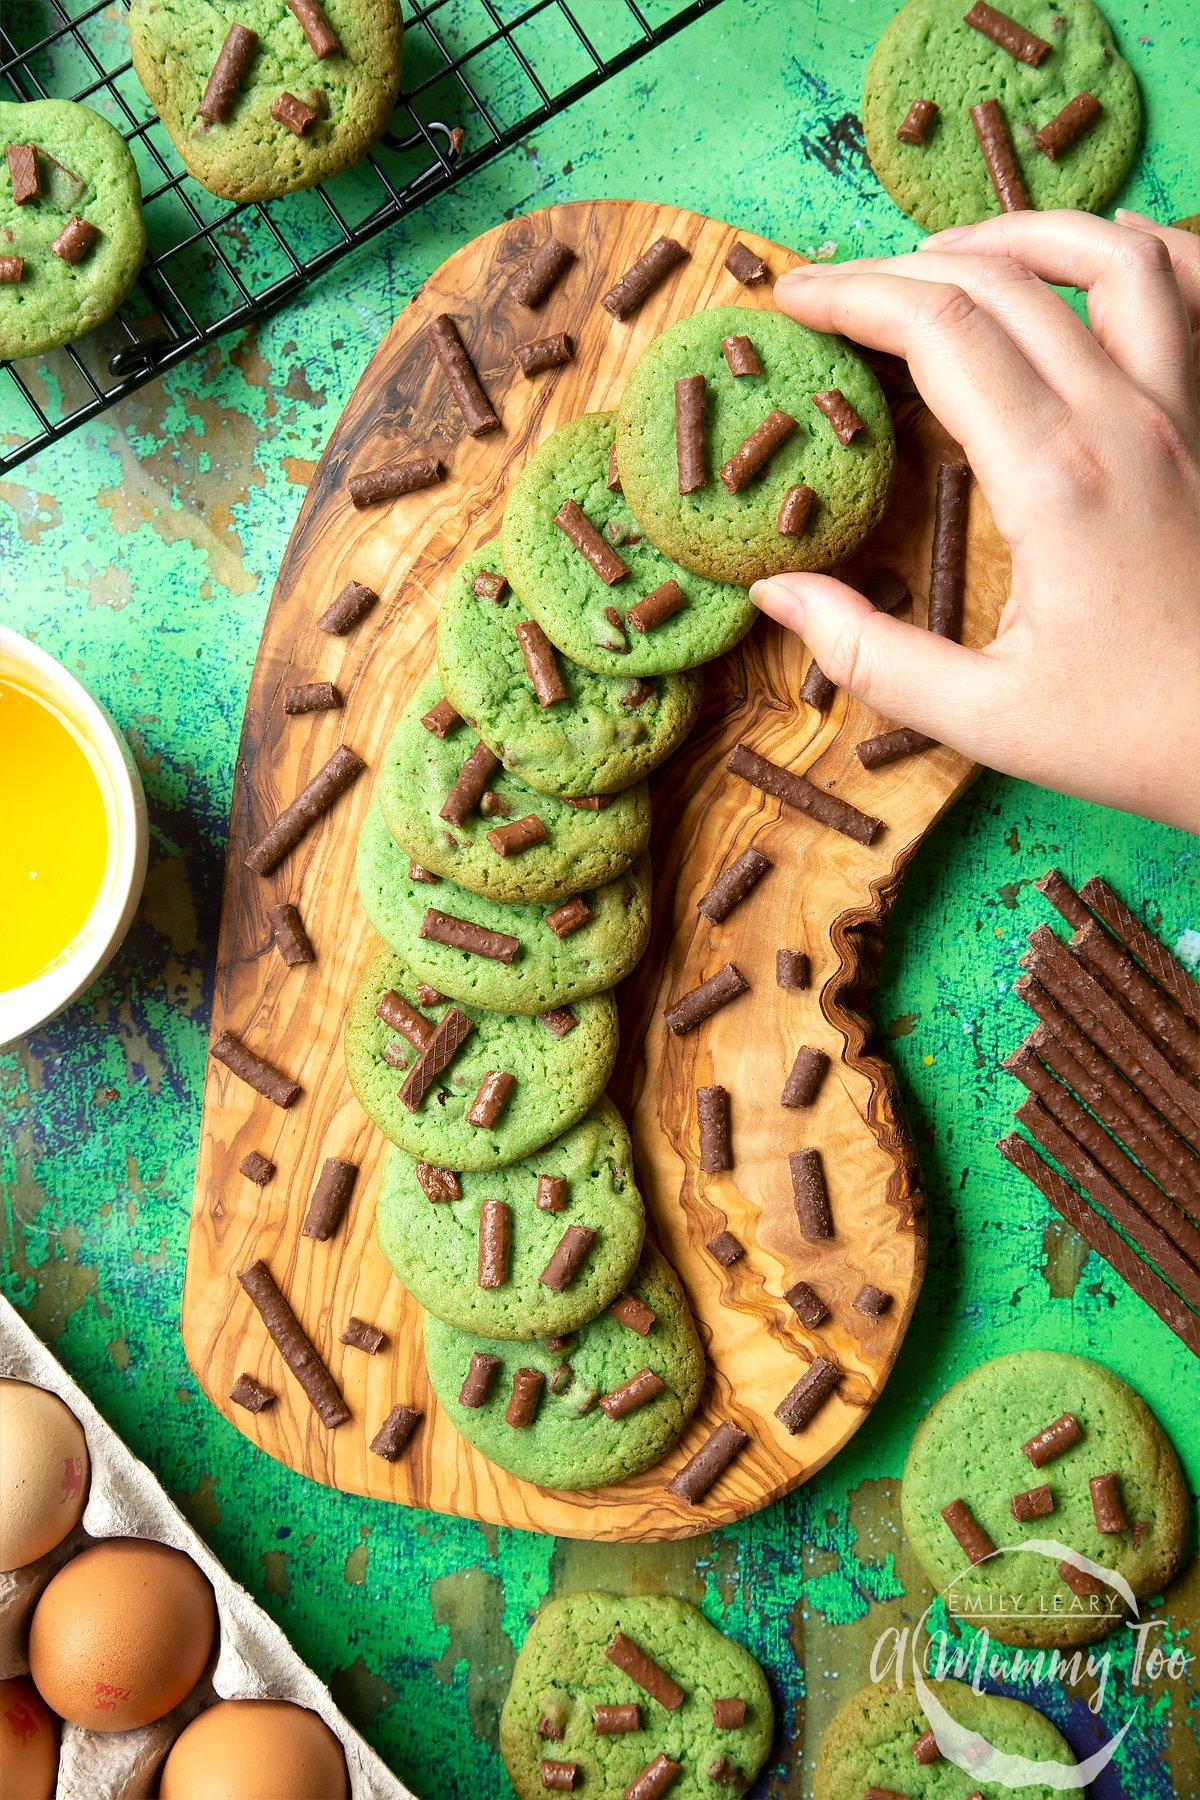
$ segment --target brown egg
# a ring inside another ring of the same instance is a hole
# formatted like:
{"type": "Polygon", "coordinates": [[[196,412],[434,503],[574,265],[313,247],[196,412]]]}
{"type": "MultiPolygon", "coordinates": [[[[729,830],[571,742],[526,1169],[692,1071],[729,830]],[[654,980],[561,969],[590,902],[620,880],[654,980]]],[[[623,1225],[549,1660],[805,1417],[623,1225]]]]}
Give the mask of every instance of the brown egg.
{"type": "Polygon", "coordinates": [[[80,1521],[87,1497],[90,1464],[83,1429],[68,1407],[54,1393],[23,1382],[5,1379],[0,1380],[0,1438],[5,1452],[0,1460],[0,1570],[9,1571],[29,1564],[57,1546],[80,1521]]]}
{"type": "Polygon", "coordinates": [[[99,1543],[72,1558],[49,1583],[33,1614],[28,1652],[32,1679],[46,1703],[70,1723],[98,1732],[120,1731],[147,1724],[164,1716],[190,1692],[208,1664],[216,1628],[216,1605],[208,1581],[187,1555],[167,1546],[146,1540],[113,1538],[99,1543]]]}
{"type": "Polygon", "coordinates": [[[39,1697],[31,1682],[24,1678],[0,1680],[0,1794],[7,1800],[52,1800],[56,1786],[59,1756],[58,1725],[39,1697]]]}
{"type": "Polygon", "coordinates": [[[161,1775],[160,1800],[345,1800],[350,1788],[341,1745],[320,1718],[310,1711],[281,1700],[222,1700],[200,1714],[180,1735],[168,1756],[161,1775]]]}

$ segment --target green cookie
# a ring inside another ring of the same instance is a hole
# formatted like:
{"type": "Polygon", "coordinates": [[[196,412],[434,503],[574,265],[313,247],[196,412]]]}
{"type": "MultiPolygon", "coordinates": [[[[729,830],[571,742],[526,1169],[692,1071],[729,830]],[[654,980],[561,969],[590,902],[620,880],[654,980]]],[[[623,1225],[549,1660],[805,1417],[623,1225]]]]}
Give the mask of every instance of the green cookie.
{"type": "Polygon", "coordinates": [[[438,817],[449,793],[478,740],[473,730],[461,723],[442,739],[422,725],[421,720],[443,697],[439,681],[429,679],[413,695],[386,750],[376,791],[388,829],[407,855],[423,867],[491,900],[518,904],[559,901],[611,881],[624,872],[647,843],[650,826],[649,792],[644,782],[625,790],[598,811],[532,789],[501,768],[488,783],[494,809],[486,817],[475,809],[460,827],[438,817]],[[546,841],[513,855],[500,856],[488,841],[488,832],[531,814],[538,816],[548,834],[546,841]]]}
{"type": "Polygon", "coordinates": [[[749,629],[757,611],[741,588],[692,573],[669,559],[642,535],[623,493],[609,491],[606,481],[616,419],[611,412],[581,415],[558,429],[531,458],[513,485],[504,513],[501,538],[505,570],[518,597],[563,654],[597,673],[612,676],[652,676],[693,668],[731,649],[749,629]],[[620,539],[615,551],[630,573],[608,586],[554,520],[566,501],[575,501],[594,530],[620,539]],[[670,579],[678,583],[687,603],[661,624],[642,633],[625,622],[629,609],[670,579]]]}
{"type": "Polygon", "coordinates": [[[146,251],[140,185],[133,159],[120,133],[93,109],[63,99],[0,104],[0,257],[24,259],[19,282],[0,282],[0,358],[12,359],[41,354],[80,337],[113,315],[133,284],[146,251]],[[35,146],[40,193],[17,205],[5,157],[9,146],[35,146]],[[99,231],[99,237],[74,264],[50,248],[74,216],[99,231]]]}
{"type": "Polygon", "coordinates": [[[606,1312],[584,1327],[573,1345],[553,1350],[543,1343],[518,1343],[456,1330],[427,1313],[425,1321],[425,1353],[430,1378],[441,1407],[464,1438],[488,1459],[521,1479],[551,1490],[611,1486],[658,1463],[680,1436],[698,1401],[704,1377],[704,1357],[685,1295],[673,1270],[648,1242],[627,1289],[651,1308],[657,1317],[644,1337],[606,1312]],[[611,1419],[596,1402],[648,1367],[666,1384],[663,1391],[622,1418],[611,1419]],[[535,1369],[546,1378],[533,1424],[523,1428],[506,1421],[516,1370],[535,1369]],[[499,1359],[488,1398],[481,1407],[464,1407],[458,1398],[474,1352],[499,1359]]]}
{"type": "Polygon", "coordinates": [[[357,845],[357,882],[365,911],[378,934],[406,960],[413,976],[459,1002],[505,1013],[540,1014],[615,986],[631,972],[644,952],[650,927],[651,879],[649,859],[644,851],[621,877],[581,896],[592,916],[561,940],[546,922],[550,909],[543,905],[504,905],[437,878],[432,883],[411,877],[411,864],[390,835],[377,801],[371,802],[357,845]],[[520,941],[510,964],[419,935],[430,909],[520,941]]]}
{"type": "MultiPolygon", "coordinates": [[[[474,1027],[448,1067],[412,1113],[398,1097],[418,1053],[376,1015],[381,995],[393,989],[410,1005],[418,1005],[417,980],[409,966],[391,950],[381,950],[371,961],[351,996],[345,1031],[345,1055],[350,1084],[365,1111],[391,1141],[417,1159],[451,1170],[499,1169],[529,1155],[580,1119],[602,1094],[616,1057],[617,1017],[612,995],[602,994],[577,1003],[574,1027],[560,1037],[537,1017],[500,1015],[477,1008],[463,1008],[474,1027]],[[486,1075],[494,1071],[512,1075],[517,1083],[493,1129],[473,1125],[465,1118],[486,1075]],[[385,1044],[407,1053],[407,1067],[390,1064],[382,1055],[385,1044]]],[[[438,1023],[453,1009],[445,1002],[422,1008],[429,1021],[438,1023]]]]}
{"type": "Polygon", "coordinates": [[[626,789],[667,758],[685,738],[696,717],[703,691],[699,674],[672,674],[651,682],[595,674],[561,655],[555,659],[567,697],[544,708],[538,701],[516,631],[531,618],[510,587],[497,602],[474,594],[473,583],[482,571],[503,573],[497,540],[467,560],[451,578],[439,612],[437,642],[439,670],[448,698],[510,770],[533,787],[558,795],[582,796],[626,789]]]}
{"type": "Polygon", "coordinates": [[[461,1199],[432,1202],[420,1186],[413,1160],[393,1149],[386,1160],[377,1203],[377,1228],[380,1244],[397,1277],[428,1312],[458,1330],[509,1340],[557,1337],[573,1332],[606,1308],[622,1291],[639,1261],[645,1218],[634,1176],[629,1135],[613,1104],[603,1098],[579,1123],[531,1157],[502,1170],[460,1176],[461,1199]],[[512,1259],[504,1285],[485,1289],[478,1284],[479,1219],[484,1201],[500,1201],[509,1208],[512,1259]],[[566,1230],[574,1224],[597,1233],[577,1276],[559,1291],[539,1280],[566,1230]],[[568,1183],[561,1210],[544,1210],[537,1205],[539,1176],[559,1177],[568,1183]]]}
{"type": "Polygon", "coordinates": [[[321,7],[338,47],[319,60],[294,13],[280,0],[130,0],[130,41],[134,68],[189,172],[215,195],[242,201],[273,198],[330,177],[358,161],[385,129],[398,93],[402,28],[396,0],[321,0],[321,7]],[[207,122],[197,110],[229,29],[236,22],[256,34],[258,42],[226,119],[207,122]],[[289,94],[319,114],[301,136],[270,114],[281,94],[289,94]]]}
{"type": "Polygon", "coordinates": [[[642,529],[665,554],[705,576],[744,585],[782,571],[826,568],[849,555],[878,523],[887,504],[895,455],[893,431],[886,402],[875,376],[841,338],[808,330],[781,314],[731,306],[712,309],[678,321],[646,347],[629,378],[618,413],[617,458],[626,497],[642,529]],[[674,383],[697,373],[705,377],[705,437],[708,484],[683,496],[678,491],[674,383]],[[721,478],[720,469],[775,409],[795,419],[799,426],[770,459],[763,476],[730,495],[721,478]],[[838,388],[864,423],[845,446],[811,396],[838,388]],[[789,487],[809,486],[817,496],[802,537],[780,533],[777,517],[789,487]],[[763,373],[734,377],[722,349],[723,338],[747,336],[755,348],[763,373]]]}
{"type": "Polygon", "coordinates": [[[773,1731],[773,1706],[764,1673],[749,1652],[709,1623],[699,1611],[682,1600],[660,1595],[621,1596],[604,1592],[583,1592],[545,1603],[534,1620],[518,1657],[500,1722],[500,1748],[519,1800],[543,1800],[542,1759],[576,1765],[575,1790],[595,1800],[617,1800],[659,1754],[681,1766],[668,1789],[672,1800],[708,1800],[748,1788],[769,1755],[773,1731]],[[683,1702],[669,1711],[605,1655],[618,1634],[632,1641],[683,1691],[683,1702]],[[610,1736],[595,1731],[594,1706],[638,1706],[639,1728],[610,1736]],[[745,1701],[744,1723],[720,1730],[714,1722],[714,1701],[745,1701]]]}
{"type": "Polygon", "coordinates": [[[1106,1589],[1096,1598],[1077,1596],[1058,1573],[1060,1554],[1016,1549],[971,1566],[940,1510],[960,1499],[999,1550],[1036,1540],[1052,1540],[1122,1576],[1137,1597],[1158,1593],[1180,1566],[1187,1530],[1188,1501],[1175,1451],[1144,1402],[1113,1373],[1081,1357],[1040,1350],[1002,1356],[977,1368],[949,1389],[920,1423],[910,1448],[901,1489],[904,1530],[933,1586],[963,1617],[987,1612],[990,1635],[1004,1643],[1050,1647],[1088,1643],[1109,1633],[1124,1617],[1120,1597],[1106,1589]],[[1082,1439],[1039,1468],[1024,1454],[1023,1444],[1068,1412],[1082,1428],[1082,1439]],[[1130,1528],[1114,1535],[1099,1532],[1088,1482],[1114,1471],[1130,1528]],[[1052,1490],[1053,1511],[1020,1524],[1010,1509],[1011,1498],[1044,1485],[1052,1490]]]}
{"type": "Polygon", "coordinates": [[[1010,0],[1000,9],[1053,48],[1037,67],[1028,65],[964,22],[965,0],[907,0],[886,27],[868,65],[864,87],[863,118],[868,156],[882,183],[900,207],[929,232],[991,218],[1001,210],[977,140],[969,108],[991,98],[999,101],[1030,202],[1035,209],[1065,208],[1099,211],[1117,190],[1132,160],[1140,130],[1140,104],[1133,70],[1116,52],[1111,29],[1091,0],[1010,0]],[[1053,160],[1036,147],[1033,137],[1082,91],[1091,94],[1104,108],[1095,123],[1053,160]],[[898,142],[896,135],[914,99],[932,100],[940,109],[923,145],[898,142]]]}
{"type": "MultiPolygon", "coordinates": [[[[1017,1791],[998,1773],[993,1777],[985,1763],[969,1774],[944,1755],[929,1763],[916,1762],[911,1746],[933,1726],[913,1688],[879,1685],[863,1689],[839,1709],[827,1728],[820,1746],[814,1775],[813,1800],[859,1800],[872,1787],[909,1796],[911,1800],[966,1800],[973,1794],[1017,1791]]],[[[926,1682],[937,1703],[966,1731],[978,1733],[992,1749],[1002,1754],[1071,1769],[1077,1761],[1068,1743],[1041,1713],[1023,1702],[986,1693],[978,1695],[964,1683],[946,1680],[926,1682]]],[[[1052,1779],[1019,1788],[1023,1800],[1052,1800],[1064,1787],[1052,1779]]],[[[945,1727],[938,1734],[949,1750],[955,1747],[945,1727]]]]}

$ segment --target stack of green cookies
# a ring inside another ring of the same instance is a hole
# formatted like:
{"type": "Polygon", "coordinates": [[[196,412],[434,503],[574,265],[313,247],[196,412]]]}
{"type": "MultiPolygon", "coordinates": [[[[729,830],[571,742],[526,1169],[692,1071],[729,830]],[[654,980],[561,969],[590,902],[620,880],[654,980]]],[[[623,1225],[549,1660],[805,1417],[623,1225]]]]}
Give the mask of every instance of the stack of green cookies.
{"type": "Polygon", "coordinates": [[[619,413],[586,413],[557,430],[533,456],[510,492],[501,533],[451,574],[438,614],[437,671],[413,696],[392,735],[358,846],[357,876],[365,909],[383,944],[353,996],[346,1031],[347,1072],[359,1101],[392,1142],[378,1198],[378,1236],[394,1272],[424,1308],[426,1364],[440,1404],[467,1441],[518,1477],[552,1488],[603,1487],[654,1465],[676,1441],[699,1399],[705,1361],[678,1277],[647,1243],[627,1130],[603,1092],[618,1050],[614,986],[634,970],[648,942],[651,897],[648,775],[683,742],[700,709],[700,665],[736,645],[756,615],[746,587],[777,568],[825,566],[855,548],[886,504],[895,450],[885,401],[872,375],[847,347],[774,314],[725,307],[679,322],[651,344],[636,366],[619,413]],[[702,375],[708,399],[700,435],[712,469],[736,457],[767,415],[787,409],[791,429],[737,492],[715,477],[678,494],[675,383],[702,375]],[[805,530],[785,533],[779,511],[799,484],[809,497],[805,530]],[[833,389],[858,422],[847,440],[820,404],[833,389]],[[735,373],[724,340],[750,338],[757,374],[735,373]]]}

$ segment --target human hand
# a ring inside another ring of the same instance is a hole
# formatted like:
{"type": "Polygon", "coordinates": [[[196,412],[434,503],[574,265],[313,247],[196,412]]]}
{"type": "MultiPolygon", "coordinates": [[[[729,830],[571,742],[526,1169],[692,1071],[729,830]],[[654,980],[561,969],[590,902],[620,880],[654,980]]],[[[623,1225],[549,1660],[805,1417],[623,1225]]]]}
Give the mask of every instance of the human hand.
{"type": "Polygon", "coordinates": [[[750,591],[757,605],[804,638],[827,677],[880,712],[997,769],[1057,790],[1195,830],[1200,829],[1200,435],[1196,353],[1200,343],[1200,239],[1127,213],[1116,223],[1066,211],[1013,213],[927,238],[916,254],[802,268],[781,278],[774,289],[778,307],[804,324],[901,356],[932,412],[961,444],[1012,557],[1011,591],[993,644],[969,649],[877,611],[854,590],[825,575],[794,573],[759,582],[750,591]],[[1089,330],[1046,282],[1087,290],[1089,330]]]}

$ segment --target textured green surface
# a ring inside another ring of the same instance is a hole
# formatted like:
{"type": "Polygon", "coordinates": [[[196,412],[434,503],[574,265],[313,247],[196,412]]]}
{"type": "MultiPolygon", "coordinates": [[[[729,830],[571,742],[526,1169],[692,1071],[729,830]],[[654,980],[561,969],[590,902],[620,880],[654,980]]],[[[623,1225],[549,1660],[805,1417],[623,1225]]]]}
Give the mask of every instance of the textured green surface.
{"type": "MultiPolygon", "coordinates": [[[[1020,1091],[997,1067],[1029,1020],[1011,991],[1026,931],[1051,916],[1029,883],[1054,859],[1076,880],[1101,869],[1189,960],[1200,946],[1194,845],[1181,834],[985,775],[915,858],[893,916],[875,1012],[897,1069],[926,1174],[932,1259],[913,1327],[871,1422],[812,1484],[745,1524],[677,1546],[593,1547],[400,1510],[324,1491],[269,1460],[207,1406],[182,1354],[178,1323],[188,1211],[195,1167],[222,851],[244,695],[274,573],[315,461],[359,373],[401,304],[455,246],[509,212],[588,195],[671,200],[829,256],[907,249],[919,236],[866,169],[857,114],[866,59],[892,8],[884,1],[728,0],[709,17],[324,279],[294,309],[196,359],[0,484],[1,575],[7,619],[64,659],[119,719],[138,757],[151,808],[151,871],[139,919],[108,975],[61,1018],[3,1056],[5,1289],[186,1510],[233,1573],[262,1600],[370,1737],[424,1800],[499,1800],[509,1792],[496,1749],[498,1713],[529,1618],[546,1594],[617,1585],[691,1598],[748,1645],[772,1674],[781,1726],[767,1792],[793,1795],[801,1741],[811,1750],[838,1704],[865,1682],[876,1635],[914,1619],[932,1595],[899,1531],[899,1478],[915,1420],[959,1374],[1006,1350],[1039,1345],[1096,1356],[1136,1385],[1179,1447],[1193,1492],[1200,1475],[1194,1360],[993,1151],[1020,1091]]],[[[1147,107],[1146,137],[1120,201],[1164,218],[1195,211],[1197,29],[1188,5],[1109,6],[1147,107]]],[[[1200,1785],[1186,1695],[1160,1680],[1124,1742],[1101,1800],[1166,1800],[1200,1785]]],[[[1173,1588],[1161,1641],[1195,1650],[1196,1565],[1173,1588]]],[[[1100,1718],[1111,1731],[1128,1718],[1132,1648],[1123,1634],[1100,1718]]],[[[1082,1685],[1052,1708],[1078,1747],[1096,1741],[1082,1685]]]]}

